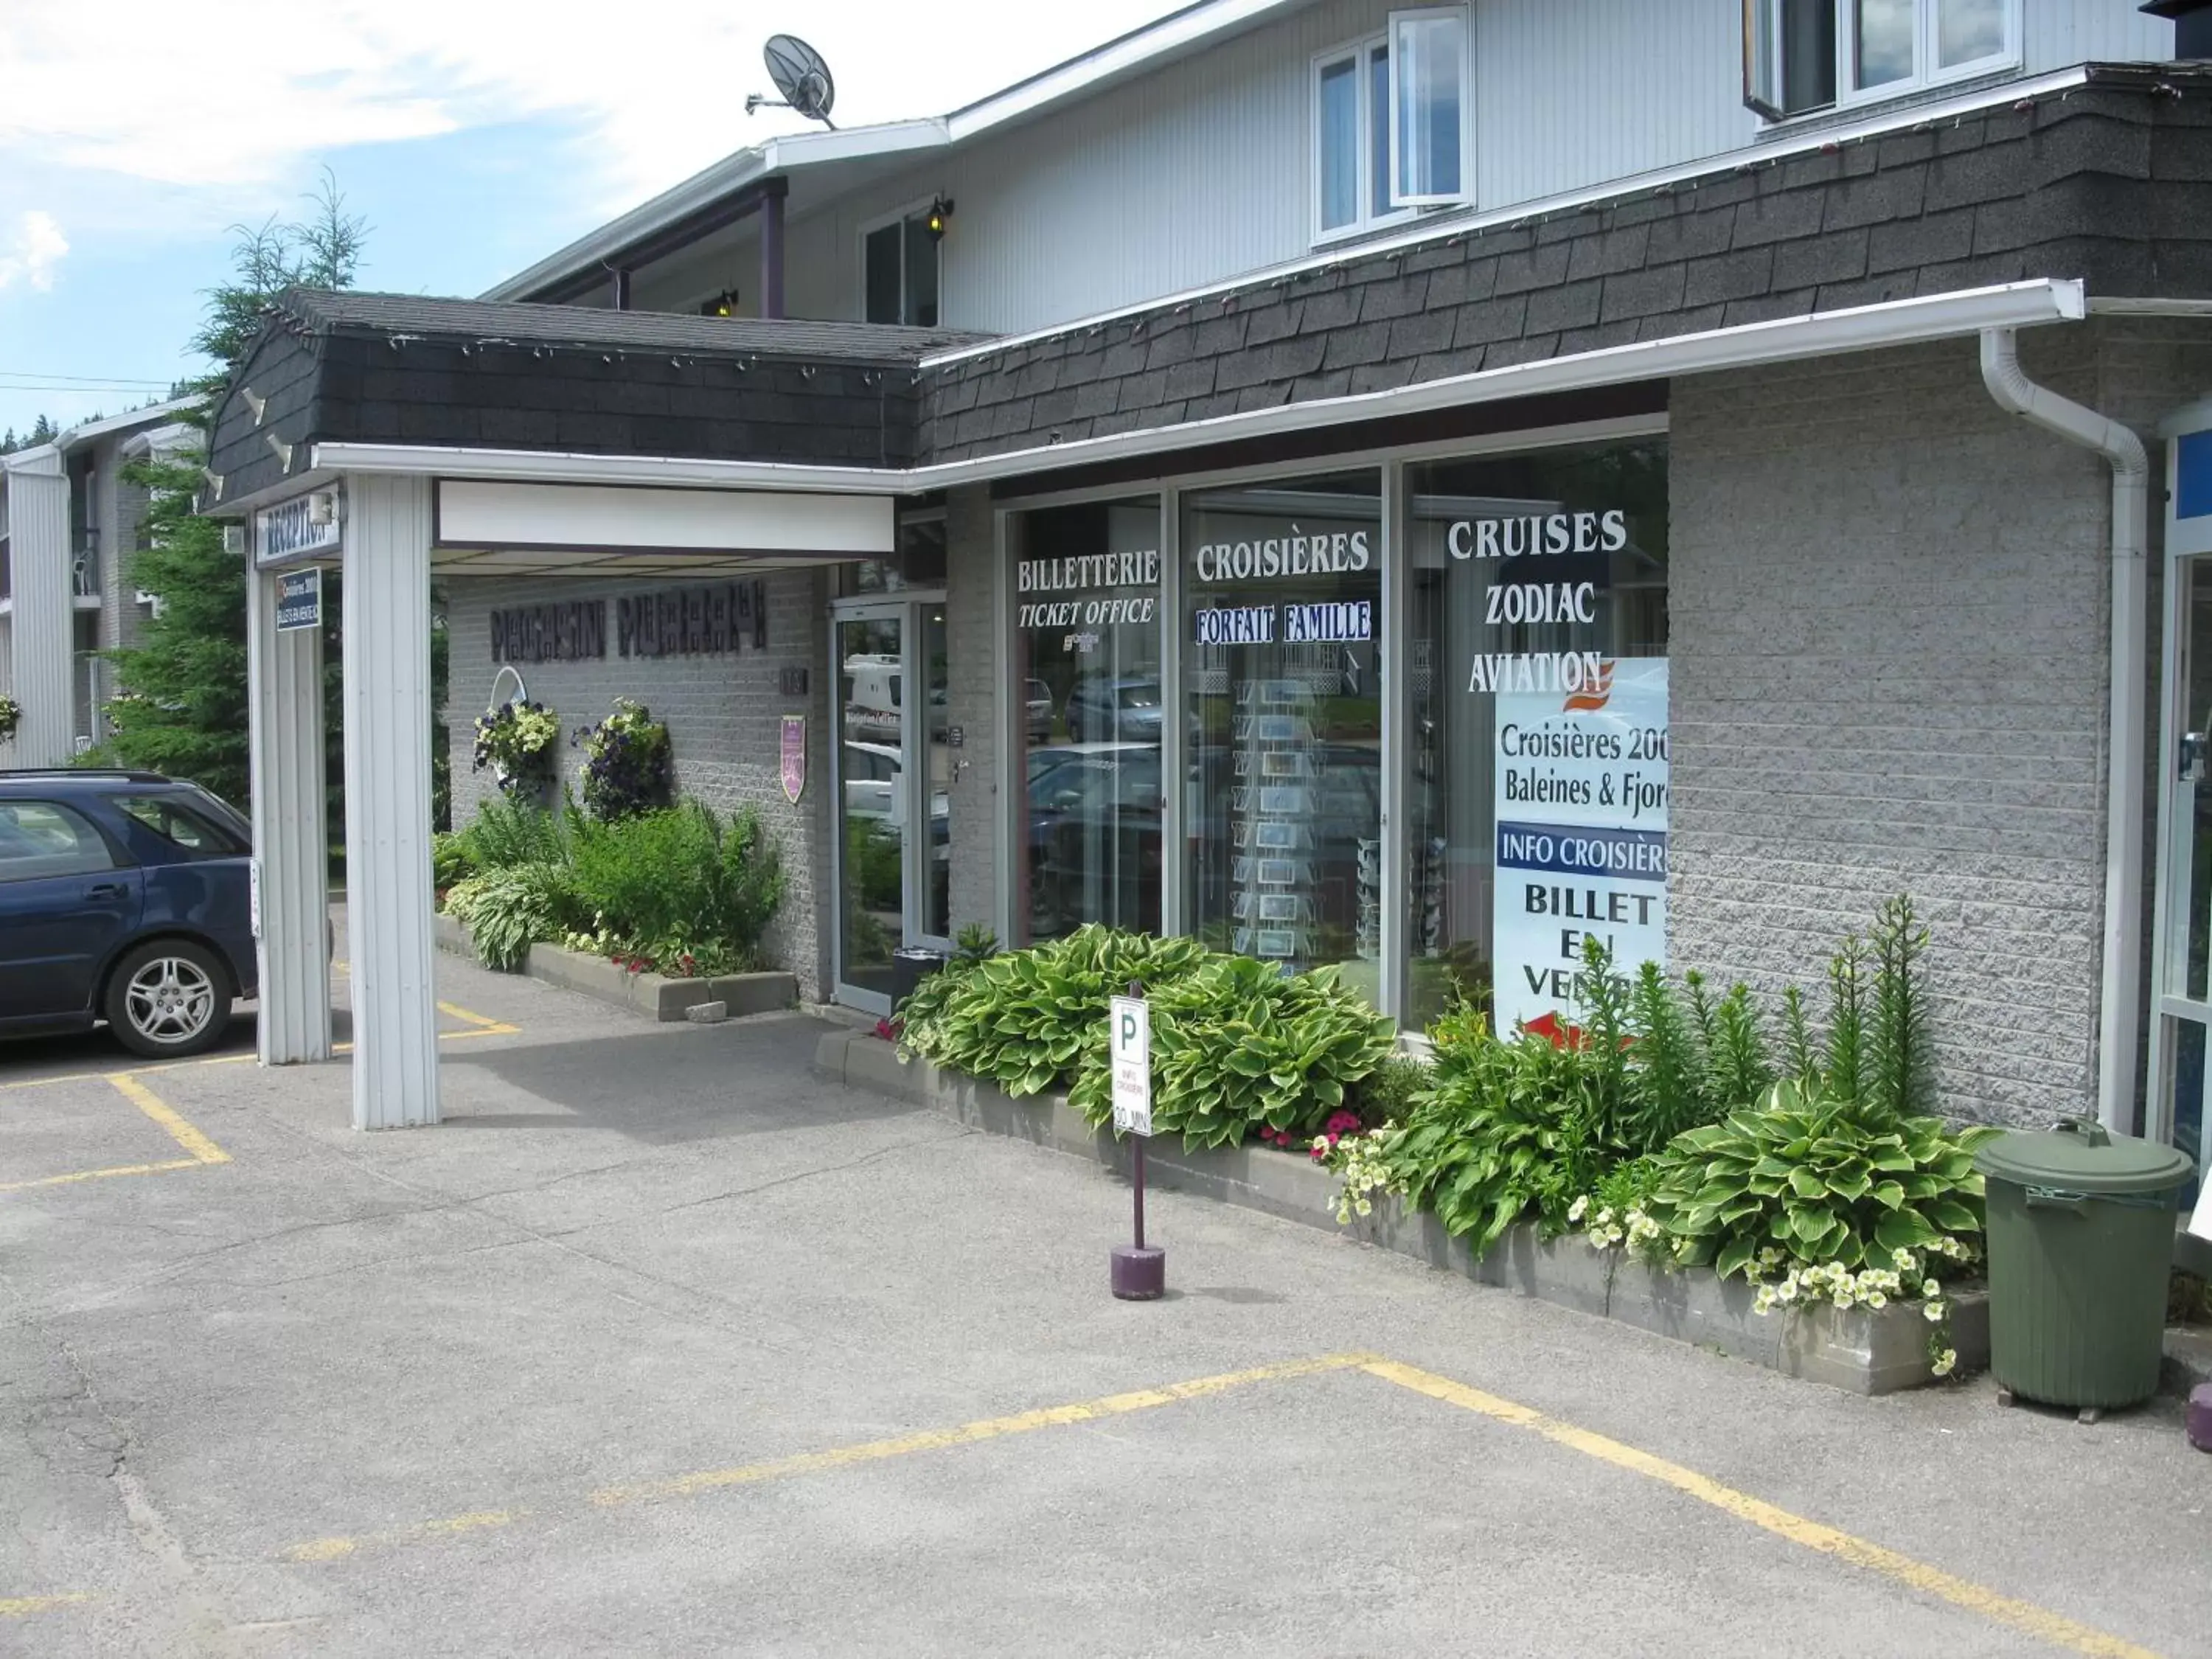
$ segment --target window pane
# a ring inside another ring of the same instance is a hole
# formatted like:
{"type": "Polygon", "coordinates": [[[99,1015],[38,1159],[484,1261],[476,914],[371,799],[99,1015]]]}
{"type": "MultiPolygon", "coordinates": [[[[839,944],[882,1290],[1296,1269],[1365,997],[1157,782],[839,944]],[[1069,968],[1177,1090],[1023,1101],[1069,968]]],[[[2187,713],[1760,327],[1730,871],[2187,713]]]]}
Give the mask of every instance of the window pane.
{"type": "Polygon", "coordinates": [[[117,797],[116,805],[134,820],[181,848],[202,856],[215,857],[238,856],[248,850],[236,837],[192,806],[167,797],[117,797]]]}
{"type": "Polygon", "coordinates": [[[1862,89],[1911,78],[1914,71],[1915,0],[1855,0],[1856,86],[1862,89]]]}
{"type": "Polygon", "coordinates": [[[1393,40],[1397,148],[1396,199],[1451,197],[1461,193],[1461,137],[1465,19],[1457,13],[1444,15],[1405,17],[1395,20],[1393,40]]]}
{"type": "Polygon", "coordinates": [[[1358,90],[1356,59],[1346,58],[1324,66],[1321,71],[1317,134],[1322,228],[1326,231],[1354,223],[1358,216],[1358,90]]]}
{"type": "Polygon", "coordinates": [[[1367,471],[1194,494],[1185,496],[1182,714],[1191,744],[1184,785],[1192,931],[1208,945],[1302,968],[1345,962],[1347,982],[1371,999],[1380,991],[1381,558],[1379,477],[1367,471]]]}
{"type": "Polygon", "coordinates": [[[105,841],[87,820],[68,807],[45,802],[17,801],[0,803],[0,882],[24,881],[65,877],[114,868],[114,860],[105,841]]]}
{"type": "Polygon", "coordinates": [[[900,269],[902,232],[900,225],[891,224],[869,233],[865,239],[866,320],[870,323],[896,324],[901,320],[902,276],[900,269]]]}
{"type": "MultiPolygon", "coordinates": [[[[1407,1024],[1428,1022],[1461,997],[1517,1018],[1540,1018],[1594,914],[1625,970],[1663,957],[1665,816],[1644,814],[1625,829],[1599,789],[1582,789],[1590,763],[1577,757],[1576,736],[1637,702],[1636,732],[1664,731],[1663,665],[1633,662],[1666,655],[1668,500],[1665,441],[1650,441],[1408,467],[1407,567],[1412,585],[1407,1024]],[[1500,822],[1521,832],[1501,866],[1500,822]],[[1523,852],[1530,844],[1552,846],[1554,857],[1523,852]]],[[[1609,772],[1665,777],[1664,739],[1627,738],[1609,772]],[[1628,742],[1661,751],[1656,764],[1628,753],[1628,742]]]]}
{"type": "Polygon", "coordinates": [[[1389,52],[1386,42],[1370,48],[1367,79],[1367,124],[1369,158],[1366,212],[1369,216],[1378,216],[1391,211],[1389,132],[1389,52]]]}
{"type": "Polygon", "coordinates": [[[939,241],[928,232],[926,215],[905,221],[905,286],[903,321],[913,326],[936,327],[939,319],[939,241]]]}
{"type": "Polygon", "coordinates": [[[1836,0],[1780,0],[1782,13],[1781,42],[1784,108],[1792,114],[1833,104],[1836,95],[1836,0]]]}
{"type": "Polygon", "coordinates": [[[2004,49],[2004,0],[1936,0],[1939,68],[1948,69],[2001,54],[2004,49]]]}
{"type": "Polygon", "coordinates": [[[1163,859],[1162,691],[1158,498],[1147,496],[1017,514],[1009,525],[1017,603],[1014,685],[1019,690],[1027,793],[1016,842],[1016,944],[1063,937],[1088,921],[1153,933],[1160,927],[1163,859]]]}
{"type": "Polygon", "coordinates": [[[949,745],[949,647],[945,608],[933,605],[922,611],[921,648],[925,692],[929,837],[922,899],[921,932],[931,938],[951,939],[949,890],[951,836],[951,789],[955,778],[954,757],[949,745]]]}

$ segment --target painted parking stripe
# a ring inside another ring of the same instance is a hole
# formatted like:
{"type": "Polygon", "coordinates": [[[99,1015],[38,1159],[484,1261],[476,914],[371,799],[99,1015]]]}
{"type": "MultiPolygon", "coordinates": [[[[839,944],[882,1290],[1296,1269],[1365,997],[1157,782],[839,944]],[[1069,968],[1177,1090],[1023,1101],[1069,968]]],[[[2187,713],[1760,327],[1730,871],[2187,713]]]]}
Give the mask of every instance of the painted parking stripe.
{"type": "Polygon", "coordinates": [[[1523,1428],[1589,1456],[1653,1480],[1818,1553],[1829,1554],[2060,1649],[2106,1659],[2160,1659],[2150,1650],[1787,1510],[1711,1480],[1691,1469],[1514,1402],[1413,1367],[1382,1359],[1369,1359],[1358,1369],[1392,1383],[1499,1422],[1523,1428]]]}
{"type": "Polygon", "coordinates": [[[106,1081],[175,1140],[187,1156],[182,1158],[82,1170],[0,1184],[0,1194],[127,1176],[145,1176],[229,1162],[229,1155],[129,1073],[106,1073],[106,1081]]]}
{"type": "MultiPolygon", "coordinates": [[[[1373,1358],[1363,1353],[1340,1353],[1293,1360],[1079,1402],[761,1462],[599,1489],[589,1495],[592,1507],[617,1509],[644,1502],[684,1498],[732,1486],[763,1483],[1164,1407],[1254,1384],[1352,1369],[1373,1358]]],[[[329,1536],[295,1544],[279,1552],[280,1559],[300,1564],[339,1561],[368,1549],[393,1547],[465,1532],[509,1525],[532,1511],[509,1507],[419,1523],[368,1534],[329,1536]]]]}
{"type": "Polygon", "coordinates": [[[36,1596],[0,1597],[0,1619],[18,1619],[89,1602],[94,1598],[87,1593],[66,1593],[36,1596]]]}

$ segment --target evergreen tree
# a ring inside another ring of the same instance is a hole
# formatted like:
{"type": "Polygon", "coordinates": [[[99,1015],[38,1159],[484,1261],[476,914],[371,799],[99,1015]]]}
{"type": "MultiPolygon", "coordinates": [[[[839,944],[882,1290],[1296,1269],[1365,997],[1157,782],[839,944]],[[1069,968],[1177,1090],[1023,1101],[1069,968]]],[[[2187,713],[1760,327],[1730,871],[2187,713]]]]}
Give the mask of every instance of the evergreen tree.
{"type": "Polygon", "coordinates": [[[59,429],[49,417],[43,413],[37,416],[28,434],[19,436],[11,427],[0,435],[0,454],[8,454],[50,441],[58,434],[59,429]]]}
{"type": "MultiPolygon", "coordinates": [[[[196,514],[196,496],[204,481],[204,453],[193,450],[169,463],[140,462],[125,468],[124,477],[149,489],[143,546],[131,561],[126,581],[155,599],[137,646],[107,653],[123,690],[105,709],[112,732],[87,759],[92,763],[149,769],[194,781],[244,807],[249,789],[245,556],[225,549],[222,524],[196,514]]],[[[326,171],[311,216],[298,222],[236,226],[230,276],[208,294],[208,310],[189,348],[212,361],[209,372],[180,383],[180,392],[204,395],[206,404],[182,418],[203,428],[215,399],[259,332],[265,307],[287,288],[298,285],[343,289],[354,281],[368,228],[362,219],[347,215],[333,176],[326,171]]],[[[343,749],[337,701],[340,672],[335,573],[325,579],[326,773],[335,829],[342,823],[343,749]]]]}

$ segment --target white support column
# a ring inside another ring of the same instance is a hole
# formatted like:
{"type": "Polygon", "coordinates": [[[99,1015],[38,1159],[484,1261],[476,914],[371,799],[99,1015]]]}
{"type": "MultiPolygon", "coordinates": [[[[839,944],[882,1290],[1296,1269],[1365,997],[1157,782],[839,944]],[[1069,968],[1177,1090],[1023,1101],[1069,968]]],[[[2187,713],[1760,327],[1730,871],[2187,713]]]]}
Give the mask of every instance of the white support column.
{"type": "Polygon", "coordinates": [[[22,708],[9,764],[23,768],[66,766],[73,757],[76,722],[73,671],[76,633],[70,538],[69,486],[58,451],[11,459],[7,483],[13,605],[11,623],[13,694],[22,708]]]}
{"type": "Polygon", "coordinates": [[[424,477],[354,475],[347,482],[343,584],[348,917],[354,1027],[354,1123],[359,1130],[434,1124],[439,1118],[430,847],[429,550],[432,532],[431,483],[424,477]]]}
{"type": "Polygon", "coordinates": [[[331,980],[328,945],[328,872],[322,695],[323,641],[319,628],[277,632],[275,625],[277,577],[248,569],[249,720],[252,810],[258,900],[258,1060],[264,1066],[321,1061],[331,1056],[331,980]]]}

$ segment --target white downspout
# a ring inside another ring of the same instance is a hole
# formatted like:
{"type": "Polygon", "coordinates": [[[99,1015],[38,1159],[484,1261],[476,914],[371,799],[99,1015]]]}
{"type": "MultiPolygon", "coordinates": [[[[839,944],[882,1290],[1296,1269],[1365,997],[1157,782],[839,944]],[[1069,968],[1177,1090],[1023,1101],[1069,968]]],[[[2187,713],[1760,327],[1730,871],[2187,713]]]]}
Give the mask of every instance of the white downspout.
{"type": "Polygon", "coordinates": [[[2148,457],[2142,441],[2128,428],[2030,380],[2019,364],[2014,329],[1990,327],[1980,333],[1982,378],[1998,405],[2034,425],[2103,454],[2112,470],[2110,694],[2102,995],[2099,1024],[2098,1117],[2106,1127],[2123,1133],[2132,1128],[2136,1079],[2136,1024],[2141,999],[2140,931],[2143,803],[2143,696],[2146,669],[2148,457]]]}

